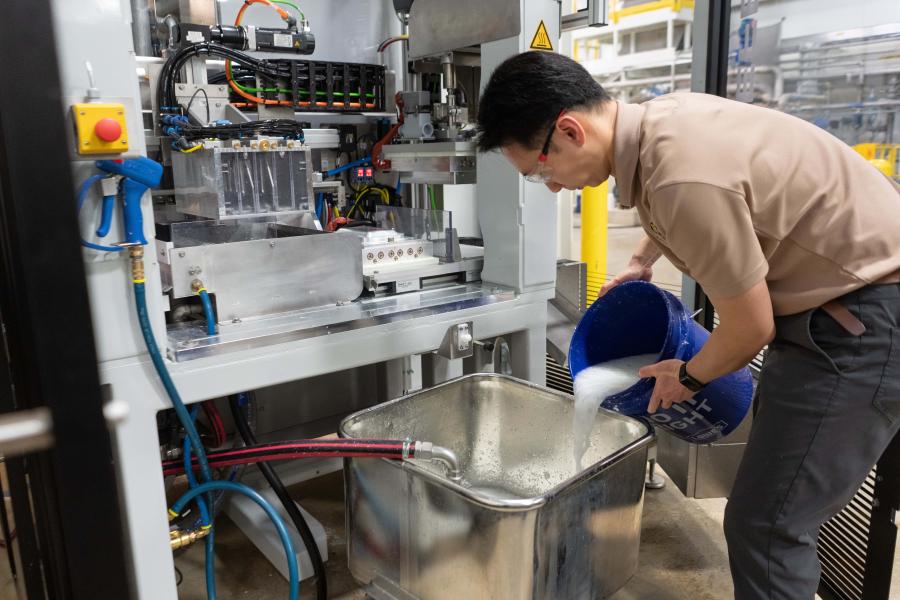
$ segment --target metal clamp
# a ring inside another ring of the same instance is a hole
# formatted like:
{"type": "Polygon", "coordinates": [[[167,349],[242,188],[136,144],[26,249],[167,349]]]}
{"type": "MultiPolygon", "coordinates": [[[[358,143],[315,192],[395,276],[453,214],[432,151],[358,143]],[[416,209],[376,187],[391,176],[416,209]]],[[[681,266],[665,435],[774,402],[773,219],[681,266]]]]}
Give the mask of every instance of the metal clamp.
{"type": "Polygon", "coordinates": [[[452,325],[445,334],[440,346],[435,353],[449,360],[460,358],[466,358],[473,355],[475,346],[473,321],[452,325]]]}

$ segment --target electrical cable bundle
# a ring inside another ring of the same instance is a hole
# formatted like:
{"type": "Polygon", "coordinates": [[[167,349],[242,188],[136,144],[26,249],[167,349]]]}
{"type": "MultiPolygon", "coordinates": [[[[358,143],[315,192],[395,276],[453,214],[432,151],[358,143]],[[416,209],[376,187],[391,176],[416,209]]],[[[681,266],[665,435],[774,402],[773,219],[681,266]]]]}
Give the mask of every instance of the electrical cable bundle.
{"type": "Polygon", "coordinates": [[[352,218],[355,213],[366,220],[370,220],[374,217],[379,200],[386,206],[390,206],[395,204],[399,204],[399,198],[396,198],[393,190],[385,186],[377,185],[371,185],[361,188],[354,196],[354,202],[345,215],[348,218],[352,218]]]}
{"type": "MultiPolygon", "coordinates": [[[[164,64],[160,74],[157,90],[158,103],[161,113],[180,113],[182,109],[178,105],[175,94],[175,88],[176,78],[181,68],[192,58],[204,55],[220,57],[234,62],[244,67],[250,71],[274,79],[290,79],[291,75],[290,65],[283,62],[255,58],[248,54],[209,41],[185,46],[173,54],[164,64]]],[[[280,101],[266,101],[277,105],[280,101]]]]}
{"type": "Polygon", "coordinates": [[[208,138],[227,139],[238,139],[260,135],[271,135],[291,139],[303,140],[303,132],[304,124],[290,119],[273,119],[240,123],[217,122],[211,125],[197,125],[190,122],[177,102],[174,92],[177,74],[187,61],[194,57],[204,54],[229,58],[253,71],[272,77],[290,77],[290,69],[265,60],[258,60],[244,53],[216,44],[205,42],[187,46],[179,50],[168,59],[161,70],[157,92],[161,126],[164,133],[176,138],[176,147],[183,151],[190,149],[190,142],[208,138]]]}
{"type": "Polygon", "coordinates": [[[304,140],[303,131],[304,123],[287,119],[270,119],[265,120],[231,124],[217,124],[209,126],[199,126],[190,124],[180,125],[180,135],[188,140],[193,141],[207,138],[228,139],[238,139],[250,137],[257,135],[271,135],[291,139],[304,140]]]}

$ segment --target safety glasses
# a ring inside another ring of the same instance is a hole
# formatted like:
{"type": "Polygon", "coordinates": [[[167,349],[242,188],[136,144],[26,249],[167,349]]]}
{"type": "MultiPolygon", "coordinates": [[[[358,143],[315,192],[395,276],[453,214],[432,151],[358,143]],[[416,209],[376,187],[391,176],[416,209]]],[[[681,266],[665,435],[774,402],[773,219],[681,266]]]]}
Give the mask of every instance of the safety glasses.
{"type": "Polygon", "coordinates": [[[564,108],[556,117],[551,125],[544,143],[538,158],[538,163],[534,171],[525,176],[526,181],[545,184],[551,180],[552,176],[552,168],[546,164],[549,149],[553,134],[555,131],[558,120],[566,111],[564,108]]]}

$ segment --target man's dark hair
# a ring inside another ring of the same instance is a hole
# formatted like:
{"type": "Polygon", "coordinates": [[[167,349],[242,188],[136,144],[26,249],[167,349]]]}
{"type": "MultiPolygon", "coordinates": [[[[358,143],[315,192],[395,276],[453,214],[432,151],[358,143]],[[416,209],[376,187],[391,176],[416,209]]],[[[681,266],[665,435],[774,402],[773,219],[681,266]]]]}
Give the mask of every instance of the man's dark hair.
{"type": "Polygon", "coordinates": [[[532,150],[539,147],[554,119],[565,109],[594,108],[611,99],[608,94],[581,65],[569,58],[552,52],[528,51],[507,59],[493,73],[481,97],[478,112],[478,147],[481,152],[490,151],[514,142],[532,150]]]}

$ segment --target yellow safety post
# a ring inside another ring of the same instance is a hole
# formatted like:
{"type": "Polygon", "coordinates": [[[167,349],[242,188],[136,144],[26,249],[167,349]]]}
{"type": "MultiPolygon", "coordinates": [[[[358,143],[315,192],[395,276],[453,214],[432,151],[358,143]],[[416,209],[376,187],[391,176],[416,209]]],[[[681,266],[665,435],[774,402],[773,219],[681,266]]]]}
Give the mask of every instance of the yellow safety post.
{"type": "Polygon", "coordinates": [[[589,305],[596,299],[600,288],[604,283],[607,275],[608,211],[608,181],[599,186],[593,187],[586,187],[582,190],[581,207],[581,260],[586,263],[587,279],[587,301],[589,305]]]}

